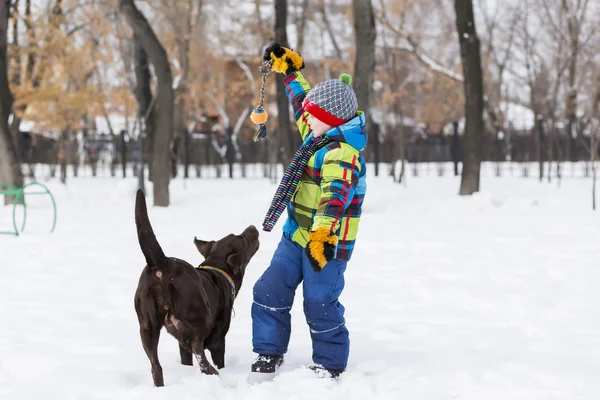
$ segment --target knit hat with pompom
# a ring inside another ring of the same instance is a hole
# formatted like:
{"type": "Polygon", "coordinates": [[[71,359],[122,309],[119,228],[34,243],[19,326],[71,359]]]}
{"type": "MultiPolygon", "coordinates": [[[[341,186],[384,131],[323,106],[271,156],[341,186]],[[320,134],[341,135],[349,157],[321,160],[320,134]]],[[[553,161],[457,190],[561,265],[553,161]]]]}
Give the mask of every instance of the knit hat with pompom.
{"type": "Polygon", "coordinates": [[[333,127],[338,126],[346,122],[355,117],[358,108],[357,99],[354,91],[350,85],[352,81],[351,75],[345,73],[340,75],[339,79],[333,79],[322,82],[313,87],[303,101],[303,106],[304,110],[314,117],[327,124],[333,127]]]}

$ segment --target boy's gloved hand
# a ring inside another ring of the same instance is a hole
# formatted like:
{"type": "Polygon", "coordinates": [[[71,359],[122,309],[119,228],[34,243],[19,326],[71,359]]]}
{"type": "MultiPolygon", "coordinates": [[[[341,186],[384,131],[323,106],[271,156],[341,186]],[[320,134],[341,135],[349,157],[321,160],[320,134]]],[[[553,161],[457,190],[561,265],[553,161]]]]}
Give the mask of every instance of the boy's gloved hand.
{"type": "Polygon", "coordinates": [[[281,46],[281,44],[277,42],[272,42],[265,50],[263,57],[265,61],[273,60],[272,66],[272,70],[279,73],[287,74],[296,70],[303,69],[305,65],[302,58],[299,54],[288,48],[281,46]]]}
{"type": "Polygon", "coordinates": [[[305,251],[313,269],[316,272],[321,272],[322,268],[334,257],[336,247],[338,240],[337,236],[333,235],[327,228],[319,227],[314,231],[309,233],[309,241],[305,247],[305,251]]]}

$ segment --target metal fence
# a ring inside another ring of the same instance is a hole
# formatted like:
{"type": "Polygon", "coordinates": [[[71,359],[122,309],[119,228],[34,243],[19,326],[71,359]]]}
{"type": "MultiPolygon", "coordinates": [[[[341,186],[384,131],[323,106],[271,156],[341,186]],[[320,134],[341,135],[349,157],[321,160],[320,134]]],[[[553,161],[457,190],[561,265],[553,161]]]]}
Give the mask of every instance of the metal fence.
{"type": "MultiPolygon", "coordinates": [[[[137,139],[123,132],[119,135],[99,134],[75,134],[65,138],[61,138],[21,133],[19,140],[19,150],[23,164],[46,164],[54,167],[62,162],[75,168],[81,165],[91,165],[94,176],[98,165],[108,166],[114,176],[118,169],[132,166],[135,172],[141,160],[141,148],[137,139]]],[[[539,148],[544,161],[584,161],[590,159],[590,137],[579,137],[574,142],[563,136],[544,138],[540,147],[534,135],[514,135],[509,139],[498,140],[487,135],[482,139],[483,161],[497,162],[510,161],[527,163],[538,160],[539,148]]],[[[266,141],[257,142],[238,140],[240,158],[233,159],[231,145],[226,135],[208,134],[191,134],[179,145],[171,150],[180,166],[187,163],[196,176],[201,176],[201,166],[214,166],[220,170],[221,166],[229,161],[243,164],[268,163],[268,153],[266,141]]],[[[450,162],[461,160],[460,143],[453,143],[454,136],[441,136],[429,135],[412,137],[405,145],[404,159],[410,163],[439,163],[450,162]],[[454,152],[452,146],[457,146],[454,152]]],[[[364,153],[367,162],[392,163],[400,158],[397,153],[394,135],[388,135],[379,147],[380,151],[378,156],[372,138],[364,153]]],[[[144,143],[147,151],[147,142],[144,143]]],[[[146,155],[144,162],[148,161],[146,155]]]]}

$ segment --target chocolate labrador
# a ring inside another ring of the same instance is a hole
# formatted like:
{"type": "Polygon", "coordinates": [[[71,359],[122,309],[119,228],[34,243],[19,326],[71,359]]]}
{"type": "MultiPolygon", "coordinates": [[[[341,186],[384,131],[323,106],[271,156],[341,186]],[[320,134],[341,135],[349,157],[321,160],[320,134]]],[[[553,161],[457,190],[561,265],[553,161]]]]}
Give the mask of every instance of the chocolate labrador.
{"type": "Polygon", "coordinates": [[[246,267],[259,248],[259,231],[253,226],[249,226],[239,235],[230,234],[217,241],[204,241],[194,238],[194,243],[205,260],[199,267],[195,268],[186,261],[165,255],[156,238],[149,220],[144,192],[139,189],[136,196],[135,219],[139,243],[147,264],[140,277],[134,301],[140,327],[140,333],[143,347],[151,363],[154,386],[164,386],[163,373],[158,357],[158,343],[162,326],[179,341],[181,364],[192,366],[192,353],[196,356],[201,371],[206,374],[218,374],[217,370],[208,361],[205,354],[205,349],[209,349],[213,361],[218,369],[223,368],[225,363],[225,338],[230,326],[233,303],[241,287],[246,267]]]}

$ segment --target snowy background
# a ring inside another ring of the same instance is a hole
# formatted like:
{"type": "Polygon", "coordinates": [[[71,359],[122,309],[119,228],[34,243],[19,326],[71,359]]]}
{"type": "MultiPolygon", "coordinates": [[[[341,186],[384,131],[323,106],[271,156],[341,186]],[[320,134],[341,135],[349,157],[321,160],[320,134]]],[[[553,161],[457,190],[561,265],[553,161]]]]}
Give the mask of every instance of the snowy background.
{"type": "MultiPolygon", "coordinates": [[[[600,270],[599,265],[600,213],[590,211],[591,181],[568,172],[560,185],[537,182],[535,177],[522,178],[519,169],[498,179],[489,164],[483,172],[481,193],[468,197],[458,197],[459,177],[438,177],[434,168],[415,179],[409,172],[407,186],[393,184],[388,177],[374,178],[371,174],[356,250],[346,274],[346,288],[342,296],[351,337],[349,369],[337,382],[319,379],[305,368],[311,361],[310,338],[302,311],[302,291],[298,291],[293,312],[291,346],[281,374],[272,382],[250,385],[245,380],[252,360],[250,307],[254,282],[266,268],[280,237],[282,220],[272,233],[261,232],[261,248],[249,265],[227,340],[226,366],[218,377],[201,375],[198,368],[180,365],[176,341],[163,330],[159,349],[166,387],[153,388],[149,362],[142,348],[132,299],[144,262],[137,240],[133,217],[136,180],[86,176],[70,180],[66,187],[54,179],[46,182],[56,197],[59,215],[56,233],[48,234],[51,224],[49,199],[31,197],[27,229],[21,237],[0,236],[0,399],[20,400],[181,399],[330,399],[504,399],[600,399],[600,270]]],[[[149,208],[151,222],[165,253],[198,264],[203,260],[192,243],[194,236],[210,240],[241,231],[250,223],[259,227],[276,187],[260,177],[239,180],[209,179],[172,180],[170,208],[149,208]]],[[[10,210],[0,206],[0,230],[10,229],[10,210]]]]}

